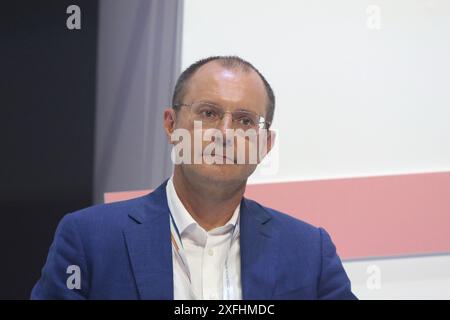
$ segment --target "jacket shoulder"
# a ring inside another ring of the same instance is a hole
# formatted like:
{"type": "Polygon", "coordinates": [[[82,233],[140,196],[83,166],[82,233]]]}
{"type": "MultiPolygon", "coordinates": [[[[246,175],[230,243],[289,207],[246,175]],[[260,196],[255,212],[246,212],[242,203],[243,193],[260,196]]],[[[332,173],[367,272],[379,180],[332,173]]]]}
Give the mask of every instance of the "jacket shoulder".
{"type": "Polygon", "coordinates": [[[286,235],[294,235],[296,238],[301,237],[310,238],[308,239],[320,237],[320,232],[321,228],[315,226],[307,222],[275,209],[264,206],[257,202],[253,200],[248,200],[254,208],[255,207],[264,212],[269,216],[276,227],[280,229],[286,235]]]}
{"type": "Polygon", "coordinates": [[[81,227],[85,226],[87,224],[98,223],[107,224],[109,223],[123,225],[129,218],[129,214],[139,212],[146,204],[148,195],[138,198],[106,204],[98,204],[78,210],[68,214],[63,218],[66,220],[72,220],[81,227]]]}

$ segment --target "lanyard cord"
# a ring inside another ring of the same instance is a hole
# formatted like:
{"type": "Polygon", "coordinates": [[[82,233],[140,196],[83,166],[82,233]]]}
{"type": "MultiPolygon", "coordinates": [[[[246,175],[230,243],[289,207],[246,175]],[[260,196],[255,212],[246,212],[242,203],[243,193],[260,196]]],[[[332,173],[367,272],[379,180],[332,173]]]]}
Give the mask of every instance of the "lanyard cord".
{"type": "Polygon", "coordinates": [[[184,249],[180,234],[176,224],[171,213],[170,212],[171,232],[171,238],[172,246],[180,259],[182,263],[183,268],[187,276],[190,283],[191,283],[191,278],[187,260],[184,251],[184,249]],[[176,235],[175,237],[174,235],[174,231],[176,235]]]}
{"type": "MultiPolygon", "coordinates": [[[[171,238],[172,246],[180,259],[182,263],[183,268],[186,274],[189,281],[191,295],[195,298],[195,296],[192,290],[192,283],[191,276],[187,260],[185,255],[184,248],[180,234],[171,212],[169,211],[170,216],[171,238]]],[[[224,268],[223,279],[223,300],[232,300],[233,289],[231,283],[229,271],[228,260],[232,245],[234,241],[237,237],[239,233],[239,219],[233,227],[232,233],[228,250],[226,256],[224,268]]]]}
{"type": "Polygon", "coordinates": [[[225,277],[223,288],[223,299],[226,300],[231,300],[234,292],[233,293],[233,288],[231,284],[230,277],[229,267],[228,264],[229,254],[231,250],[232,245],[234,241],[237,237],[239,233],[239,218],[238,220],[234,226],[233,229],[230,242],[229,249],[228,249],[225,261],[224,270],[224,279],[225,277]]]}

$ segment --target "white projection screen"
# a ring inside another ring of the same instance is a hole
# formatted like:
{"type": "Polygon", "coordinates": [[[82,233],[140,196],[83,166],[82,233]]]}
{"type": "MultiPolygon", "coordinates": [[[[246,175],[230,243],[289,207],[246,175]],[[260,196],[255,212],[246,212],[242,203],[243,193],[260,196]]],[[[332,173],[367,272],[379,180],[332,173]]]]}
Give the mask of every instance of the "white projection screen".
{"type": "Polygon", "coordinates": [[[266,205],[277,204],[299,218],[305,218],[300,211],[329,210],[322,216],[309,216],[311,222],[325,225],[334,238],[353,283],[355,293],[361,298],[450,298],[450,239],[450,208],[448,204],[450,185],[450,2],[443,0],[396,0],[392,1],[328,0],[285,0],[281,1],[259,0],[186,0],[184,6],[182,48],[182,68],[199,59],[211,55],[238,55],[252,62],[267,78],[276,93],[276,109],[273,127],[277,130],[277,161],[273,160],[272,170],[256,172],[250,179],[250,194],[264,199],[264,188],[281,188],[294,197],[284,197],[281,193],[279,202],[267,200],[266,205]],[[301,206],[311,198],[290,189],[309,190],[304,183],[324,183],[318,194],[311,192],[315,202],[301,206]],[[381,276],[381,286],[370,286],[370,276],[381,276]],[[331,200],[340,190],[347,190],[339,199],[331,200]],[[373,226],[364,229],[365,221],[373,226]],[[358,242],[363,246],[358,248],[354,244],[358,242]]]}

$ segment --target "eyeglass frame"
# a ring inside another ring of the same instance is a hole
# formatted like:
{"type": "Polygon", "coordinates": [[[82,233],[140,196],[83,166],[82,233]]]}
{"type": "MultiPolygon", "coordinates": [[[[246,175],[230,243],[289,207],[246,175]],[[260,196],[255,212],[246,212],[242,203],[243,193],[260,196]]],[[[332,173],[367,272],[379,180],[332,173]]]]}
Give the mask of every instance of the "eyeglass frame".
{"type": "MultiPolygon", "coordinates": [[[[227,111],[220,105],[211,102],[203,101],[197,101],[195,102],[190,103],[192,104],[183,103],[175,104],[172,106],[176,111],[178,107],[179,108],[184,106],[189,107],[197,103],[203,103],[211,105],[219,108],[223,110],[223,113],[219,118],[221,121],[226,113],[230,113],[232,118],[232,121],[234,121],[233,117],[233,113],[237,112],[239,111],[227,111]]],[[[270,127],[271,123],[272,122],[266,121],[265,117],[264,117],[257,113],[252,111],[246,110],[240,110],[247,113],[256,115],[260,119],[258,123],[257,124],[257,128],[260,129],[267,129],[270,127]],[[263,124],[263,127],[260,127],[261,124],[263,124]]]]}

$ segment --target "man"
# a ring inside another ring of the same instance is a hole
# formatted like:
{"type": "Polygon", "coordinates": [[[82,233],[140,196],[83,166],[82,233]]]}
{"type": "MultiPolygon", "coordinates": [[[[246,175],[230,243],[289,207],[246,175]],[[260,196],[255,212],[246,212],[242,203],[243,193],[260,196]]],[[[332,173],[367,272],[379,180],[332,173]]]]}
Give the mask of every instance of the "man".
{"type": "Polygon", "coordinates": [[[172,106],[164,111],[164,126],[170,143],[177,149],[173,176],[150,194],[140,198],[111,204],[94,206],[65,216],[58,226],[41,278],[32,290],[32,298],[43,299],[353,299],[349,280],[329,236],[325,231],[247,199],[243,197],[247,180],[273,145],[275,136],[270,130],[275,104],[274,94],[266,79],[248,61],[234,57],[212,57],[198,61],[183,72],[176,83],[172,106]],[[211,131],[212,139],[201,140],[200,148],[194,135],[211,131]],[[263,147],[256,161],[249,161],[252,150],[263,147]],[[256,131],[257,141],[243,133],[256,131]],[[244,153],[244,161],[240,161],[239,152],[244,153]]]}

